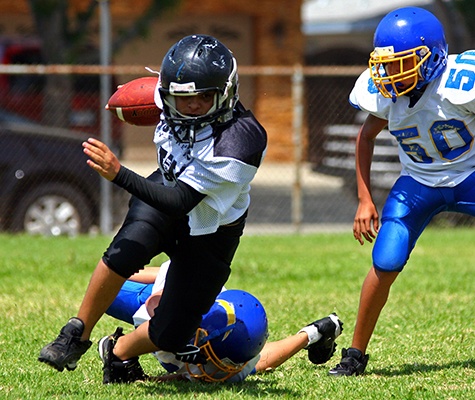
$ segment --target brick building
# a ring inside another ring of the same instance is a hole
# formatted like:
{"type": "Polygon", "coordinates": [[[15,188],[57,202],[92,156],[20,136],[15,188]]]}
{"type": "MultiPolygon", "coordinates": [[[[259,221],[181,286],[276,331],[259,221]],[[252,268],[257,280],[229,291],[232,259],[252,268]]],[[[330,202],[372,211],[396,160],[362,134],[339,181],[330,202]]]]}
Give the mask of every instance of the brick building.
{"type": "MultiPolygon", "coordinates": [[[[145,37],[130,42],[113,56],[113,63],[119,65],[140,65],[157,67],[169,46],[183,36],[194,33],[212,34],[225,43],[234,53],[240,66],[290,66],[303,63],[303,38],[301,32],[301,5],[303,0],[261,0],[257,3],[253,0],[202,0],[198,2],[191,0],[182,0],[177,6],[152,24],[148,33],[145,37]]],[[[292,130],[291,91],[290,78],[282,76],[264,77],[242,76],[241,81],[241,96],[246,106],[252,109],[268,131],[270,142],[268,160],[279,161],[292,159],[292,130]]],[[[34,28],[27,0],[0,0],[0,36],[35,36],[34,28]]],[[[151,0],[137,0],[133,2],[125,0],[112,0],[110,4],[113,34],[130,23],[131,19],[141,15],[146,10],[151,0]]],[[[126,127],[126,144],[135,146],[143,158],[142,148],[149,154],[153,154],[153,146],[150,146],[150,128],[126,127]]],[[[76,13],[86,8],[91,0],[71,0],[69,12],[76,13]]],[[[99,31],[99,17],[94,28],[96,35],[99,31]]]]}

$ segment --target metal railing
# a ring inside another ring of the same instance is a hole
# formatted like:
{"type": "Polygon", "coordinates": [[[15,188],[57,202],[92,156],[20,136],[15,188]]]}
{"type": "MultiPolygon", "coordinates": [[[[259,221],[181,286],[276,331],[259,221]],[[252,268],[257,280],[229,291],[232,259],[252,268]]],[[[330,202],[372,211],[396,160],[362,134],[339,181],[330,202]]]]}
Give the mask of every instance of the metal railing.
{"type": "MultiPolygon", "coordinates": [[[[356,206],[354,187],[353,153],[354,141],[360,122],[358,114],[348,103],[347,99],[355,79],[365,66],[320,66],[308,67],[296,66],[239,66],[241,97],[253,103],[253,110],[269,133],[268,155],[257,175],[251,190],[252,202],[248,220],[248,229],[257,232],[271,233],[284,232],[306,232],[310,230],[347,228],[351,226],[356,206]],[[257,96],[254,84],[246,84],[246,80],[265,80],[265,95],[257,96]],[[337,145],[346,151],[335,151],[335,135],[339,136],[337,145]],[[339,135],[339,127],[345,127],[344,135],[339,135]],[[335,168],[329,168],[329,162],[333,162],[335,168]]],[[[113,148],[135,145],[124,139],[124,125],[114,118],[103,118],[104,108],[101,99],[108,98],[114,87],[100,86],[100,77],[106,75],[111,78],[112,85],[146,75],[145,67],[120,65],[0,65],[0,88],[3,92],[0,107],[0,136],[4,137],[4,119],[22,118],[45,126],[45,110],[59,115],[47,115],[48,126],[53,121],[70,121],[59,127],[73,131],[82,131],[97,135],[104,131],[104,124],[111,124],[112,135],[109,139],[113,148]],[[47,96],[45,78],[51,76],[65,77],[69,83],[62,90],[63,101],[55,107],[46,107],[47,96]],[[58,118],[61,113],[67,113],[68,118],[58,118]]],[[[126,209],[127,199],[114,193],[110,201],[100,194],[89,229],[110,233],[107,225],[99,221],[112,221],[113,230],[118,225],[126,209]]],[[[11,218],[0,215],[3,230],[7,228],[11,218]]],[[[25,200],[20,195],[26,191],[17,190],[18,198],[10,200],[18,204],[25,200]]],[[[156,162],[153,156],[150,160],[151,169],[156,162]]],[[[29,182],[29,190],[35,187],[35,182],[29,182]]],[[[131,153],[121,148],[120,154],[131,153]]],[[[17,160],[27,155],[18,153],[17,160]]],[[[394,162],[394,153],[387,156],[394,162]]],[[[135,160],[126,160],[131,166],[135,160]]],[[[150,67],[157,70],[160,66],[150,67]]]]}

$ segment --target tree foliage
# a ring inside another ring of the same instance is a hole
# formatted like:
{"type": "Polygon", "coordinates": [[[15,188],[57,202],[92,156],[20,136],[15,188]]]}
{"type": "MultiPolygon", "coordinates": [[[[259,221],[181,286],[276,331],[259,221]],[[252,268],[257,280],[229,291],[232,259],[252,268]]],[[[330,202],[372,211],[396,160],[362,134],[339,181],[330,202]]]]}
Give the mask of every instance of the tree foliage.
{"type": "MultiPolygon", "coordinates": [[[[95,64],[99,62],[99,51],[90,51],[91,36],[94,34],[92,24],[98,11],[100,1],[107,0],[89,0],[87,7],[83,11],[76,14],[71,13],[69,8],[70,0],[28,0],[38,36],[47,44],[42,50],[45,63],[50,64],[90,63],[95,64]]],[[[113,53],[118,51],[124,44],[133,39],[146,35],[152,22],[165,13],[179,4],[179,0],[150,0],[150,4],[145,12],[132,21],[130,25],[112,38],[111,48],[113,53]]]]}
{"type": "MultiPolygon", "coordinates": [[[[88,0],[87,6],[83,11],[76,13],[71,12],[69,0],[28,0],[37,33],[43,44],[41,51],[44,64],[99,64],[100,58],[99,50],[91,46],[95,34],[93,25],[101,2],[110,0],[88,0]]],[[[73,89],[73,83],[71,75],[62,75],[52,74],[47,76],[42,117],[42,122],[48,125],[68,126],[73,89]]],[[[120,32],[112,38],[111,49],[113,54],[129,41],[146,34],[152,22],[167,11],[179,4],[179,0],[150,0],[150,4],[144,13],[131,22],[130,26],[120,32]]]]}
{"type": "Polygon", "coordinates": [[[473,22],[475,19],[475,1],[471,0],[453,0],[453,2],[457,8],[463,16],[467,27],[471,35],[472,41],[475,36],[475,26],[473,22]]]}

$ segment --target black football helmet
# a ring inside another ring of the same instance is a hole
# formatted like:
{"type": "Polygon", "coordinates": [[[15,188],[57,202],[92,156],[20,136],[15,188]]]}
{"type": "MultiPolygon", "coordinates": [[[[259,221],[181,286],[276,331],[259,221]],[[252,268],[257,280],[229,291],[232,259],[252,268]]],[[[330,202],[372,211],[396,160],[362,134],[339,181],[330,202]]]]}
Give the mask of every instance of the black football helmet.
{"type": "Polygon", "coordinates": [[[238,99],[237,63],[230,50],[213,36],[197,34],[185,37],[172,46],[164,57],[161,66],[159,91],[163,106],[163,111],[165,118],[169,124],[173,125],[201,127],[208,124],[226,122],[232,118],[233,109],[238,99]],[[189,117],[178,112],[175,105],[175,96],[189,96],[212,90],[216,91],[214,104],[206,115],[189,117]]]}

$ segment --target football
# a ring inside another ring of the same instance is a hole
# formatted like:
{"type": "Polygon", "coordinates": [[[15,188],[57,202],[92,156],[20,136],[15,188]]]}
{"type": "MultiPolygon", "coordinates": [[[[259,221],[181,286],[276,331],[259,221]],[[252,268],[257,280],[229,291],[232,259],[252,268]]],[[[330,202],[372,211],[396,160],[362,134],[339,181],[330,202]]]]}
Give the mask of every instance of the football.
{"type": "Polygon", "coordinates": [[[160,119],[161,110],[156,105],[154,101],[154,93],[156,86],[158,77],[141,77],[128,82],[119,86],[117,90],[111,96],[105,108],[110,111],[121,120],[132,125],[143,126],[148,126],[157,125],[160,119]]]}

